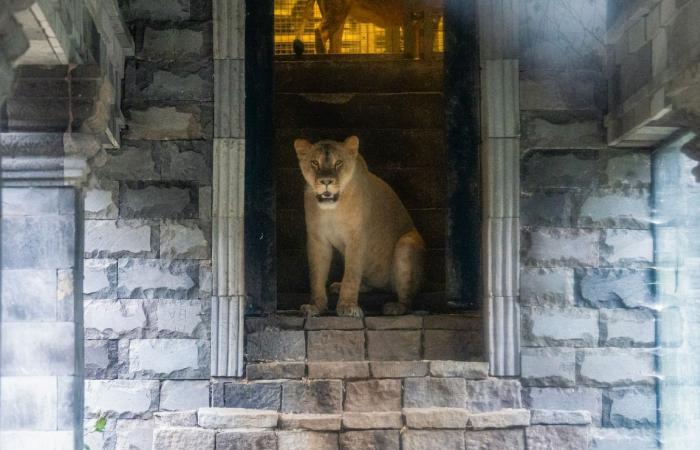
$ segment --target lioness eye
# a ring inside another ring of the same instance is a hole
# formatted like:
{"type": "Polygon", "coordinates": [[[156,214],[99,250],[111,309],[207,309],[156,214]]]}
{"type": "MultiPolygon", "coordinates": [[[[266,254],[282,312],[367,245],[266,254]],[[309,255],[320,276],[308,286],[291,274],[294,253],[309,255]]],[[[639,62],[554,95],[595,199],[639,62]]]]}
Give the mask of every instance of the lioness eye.
{"type": "Polygon", "coordinates": [[[316,167],[317,169],[319,166],[319,162],[316,160],[312,160],[311,162],[312,166],[316,167]]]}
{"type": "Polygon", "coordinates": [[[340,161],[340,160],[336,162],[335,166],[336,168],[340,168],[343,164],[343,161],[340,161]]]}

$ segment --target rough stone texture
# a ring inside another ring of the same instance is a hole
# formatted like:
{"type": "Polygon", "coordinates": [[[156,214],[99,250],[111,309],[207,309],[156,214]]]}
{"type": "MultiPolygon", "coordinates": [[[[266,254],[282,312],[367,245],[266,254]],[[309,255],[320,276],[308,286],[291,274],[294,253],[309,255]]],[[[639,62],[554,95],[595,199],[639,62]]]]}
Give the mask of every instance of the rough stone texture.
{"type": "Polygon", "coordinates": [[[531,413],[531,425],[589,425],[592,421],[591,413],[588,411],[577,410],[579,411],[551,410],[535,409],[530,411],[531,413]]]}
{"type": "Polygon", "coordinates": [[[85,189],[85,195],[84,206],[86,219],[116,219],[118,215],[118,208],[117,204],[118,196],[118,183],[112,182],[102,181],[100,187],[91,188],[85,189]]]}
{"type": "Polygon", "coordinates": [[[589,450],[589,432],[588,427],[584,426],[560,425],[533,425],[525,430],[527,446],[528,450],[570,449],[571,450],[589,450]]]}
{"type": "Polygon", "coordinates": [[[263,380],[286,379],[299,379],[305,376],[306,366],[303,362],[273,362],[271,363],[251,363],[246,365],[246,375],[249,380],[263,380]]]}
{"type": "Polygon", "coordinates": [[[353,361],[364,360],[365,354],[365,339],[363,331],[348,331],[321,330],[317,331],[308,331],[307,355],[308,361],[353,361]]]}
{"type": "Polygon", "coordinates": [[[39,376],[49,374],[55,376],[71,376],[75,374],[76,370],[74,358],[75,346],[75,324],[68,322],[3,322],[2,327],[2,338],[0,350],[3,356],[0,362],[0,370],[4,376],[39,376]]]}
{"type": "Polygon", "coordinates": [[[540,347],[553,346],[588,347],[597,346],[599,337],[598,320],[598,310],[582,308],[570,308],[528,307],[521,310],[521,321],[523,345],[540,347]]]}
{"type": "Polygon", "coordinates": [[[521,379],[524,385],[533,386],[554,386],[563,387],[574,386],[576,383],[576,350],[568,348],[523,348],[521,352],[521,379]]]}
{"type": "Polygon", "coordinates": [[[409,408],[444,407],[455,407],[460,408],[464,407],[467,402],[467,392],[465,380],[460,378],[410,378],[405,380],[403,406],[409,408]]]}
{"type": "Polygon", "coordinates": [[[2,293],[2,316],[4,321],[56,320],[57,311],[56,299],[57,283],[57,270],[8,270],[2,269],[2,293]]]}
{"type": "Polygon", "coordinates": [[[123,182],[120,186],[119,212],[121,218],[151,218],[188,219],[195,218],[198,212],[197,191],[194,184],[189,182],[123,182]]]}
{"type": "Polygon", "coordinates": [[[629,387],[609,390],[604,396],[604,421],[607,416],[607,422],[614,427],[625,427],[629,428],[648,427],[655,426],[657,422],[657,398],[655,389],[646,387],[629,387]]]}
{"type": "Polygon", "coordinates": [[[533,387],[525,390],[523,394],[523,399],[526,406],[532,409],[552,410],[553,409],[574,411],[579,410],[587,410],[591,415],[593,425],[598,427],[602,425],[602,391],[599,389],[583,387],[569,388],[539,388],[533,387]]]}
{"type": "Polygon", "coordinates": [[[198,379],[204,379],[209,377],[210,352],[210,345],[208,341],[188,339],[142,339],[130,341],[128,353],[128,376],[134,378],[164,378],[177,379],[181,378],[198,379]]]}
{"type": "Polygon", "coordinates": [[[471,450],[525,450],[525,439],[523,429],[515,429],[488,430],[478,431],[467,431],[465,434],[466,449],[471,450]]]}
{"type": "Polygon", "coordinates": [[[389,317],[365,317],[365,324],[368,329],[378,330],[395,329],[422,329],[423,318],[415,315],[403,315],[405,316],[389,317]]]}
{"type": "Polygon", "coordinates": [[[384,380],[374,380],[347,382],[345,388],[345,411],[359,411],[363,412],[382,411],[397,411],[401,409],[401,384],[400,380],[394,380],[386,379],[384,380]]]}
{"type": "Polygon", "coordinates": [[[117,261],[110,259],[91,259],[85,261],[83,272],[83,299],[103,299],[116,298],[117,278],[117,261]]]}
{"type": "Polygon", "coordinates": [[[128,130],[125,137],[131,140],[175,140],[180,139],[187,140],[204,138],[203,117],[207,112],[194,105],[184,105],[182,106],[152,106],[145,109],[130,108],[127,112],[127,118],[128,130]]]}
{"type": "Polygon", "coordinates": [[[140,221],[86,220],[85,225],[85,237],[84,250],[86,258],[104,258],[109,257],[116,258],[128,256],[135,256],[152,257],[156,255],[152,245],[152,230],[151,226],[140,221]]]}
{"type": "Polygon", "coordinates": [[[339,440],[341,450],[399,450],[399,432],[388,430],[373,430],[369,431],[353,431],[341,433],[339,440]]]}
{"type": "Polygon", "coordinates": [[[117,421],[116,430],[116,450],[151,450],[153,442],[154,422],[150,420],[127,419],[117,421]]]}
{"type": "Polygon", "coordinates": [[[421,359],[420,351],[421,345],[421,331],[408,331],[392,330],[380,331],[370,330],[366,332],[367,336],[367,347],[368,355],[370,360],[394,361],[408,361],[421,359]]]}
{"type": "Polygon", "coordinates": [[[453,450],[465,450],[465,436],[463,431],[449,430],[432,431],[424,430],[408,430],[401,434],[402,450],[432,450],[436,449],[453,450]]]}
{"type": "Polygon", "coordinates": [[[147,325],[147,319],[142,300],[85,300],[84,305],[84,316],[85,338],[90,339],[140,338],[144,336],[144,329],[147,325]]]}
{"type": "Polygon", "coordinates": [[[140,417],[147,418],[151,416],[153,411],[157,410],[159,399],[159,382],[148,380],[85,380],[85,416],[90,419],[101,414],[117,418],[136,418],[140,417]]]}
{"type": "Polygon", "coordinates": [[[339,431],[341,427],[341,414],[281,414],[279,417],[279,427],[282,429],[297,429],[313,431],[339,431]]]}
{"type": "Polygon", "coordinates": [[[370,368],[372,377],[377,378],[393,378],[416,377],[422,377],[428,375],[428,362],[422,361],[370,361],[370,368]]]}
{"type": "Polygon", "coordinates": [[[649,191],[630,191],[600,190],[585,198],[578,212],[577,226],[584,227],[598,227],[644,229],[649,228],[651,217],[649,191]]]}
{"type": "Polygon", "coordinates": [[[349,317],[341,317],[325,316],[323,317],[311,317],[306,320],[304,328],[307,330],[359,330],[364,328],[362,319],[360,319],[349,317]]]}
{"type": "Polygon", "coordinates": [[[250,383],[242,383],[235,382],[224,384],[224,405],[227,407],[257,409],[279,410],[281,406],[281,383],[275,383],[260,382],[250,383]]]}
{"type": "Polygon", "coordinates": [[[313,449],[338,450],[338,434],[325,432],[299,431],[282,431],[277,433],[278,439],[278,450],[306,450],[313,449]]]}
{"type": "Polygon", "coordinates": [[[466,381],[466,408],[471,412],[481,412],[494,411],[506,408],[521,408],[521,388],[520,381],[516,380],[504,380],[491,378],[486,380],[466,381]]]}
{"type": "Polygon", "coordinates": [[[304,332],[300,331],[271,329],[264,329],[266,330],[251,333],[246,336],[246,350],[249,361],[301,361],[305,359],[306,355],[306,342],[304,332]]]}
{"type": "Polygon", "coordinates": [[[476,334],[472,329],[471,331],[457,330],[424,330],[424,358],[430,360],[456,360],[461,361],[479,359],[483,351],[480,332],[479,329],[476,334]]]}
{"type": "Polygon", "coordinates": [[[602,348],[600,349],[590,349],[582,350],[578,356],[579,361],[579,379],[582,384],[601,387],[614,386],[621,386],[635,384],[653,384],[655,375],[654,355],[650,351],[631,349],[624,349],[602,348]]]}
{"type": "Polygon", "coordinates": [[[254,450],[277,449],[277,437],[274,431],[250,430],[227,430],[217,433],[216,438],[216,450],[254,450]]]}
{"type": "Polygon", "coordinates": [[[117,372],[118,348],[117,341],[111,340],[86,340],[84,344],[85,377],[89,379],[104,379],[117,378],[117,372]]]}
{"type": "Polygon", "coordinates": [[[186,428],[175,427],[171,428],[161,428],[154,430],[153,437],[153,450],[190,450],[194,449],[209,450],[214,450],[216,432],[213,430],[209,430],[198,428],[186,428]]]}
{"type": "Polygon", "coordinates": [[[195,427],[197,424],[197,413],[194,409],[190,411],[161,411],[154,413],[155,427],[159,428],[170,427],[195,427]]]}
{"type": "Polygon", "coordinates": [[[210,339],[210,300],[178,300],[158,299],[145,303],[149,319],[149,324],[155,337],[162,338],[191,338],[210,339]]]}
{"type": "Polygon", "coordinates": [[[197,221],[185,221],[181,222],[167,222],[161,225],[160,230],[160,258],[185,259],[205,259],[210,258],[210,244],[207,237],[209,235],[197,221]]]}
{"type": "Polygon", "coordinates": [[[230,408],[201,408],[197,411],[198,423],[199,426],[205,428],[219,429],[224,428],[273,428],[277,426],[278,422],[278,413],[273,411],[230,408]]]}
{"type": "Polygon", "coordinates": [[[617,266],[622,265],[639,265],[644,266],[652,264],[653,260],[653,238],[650,231],[638,230],[627,230],[619,229],[617,230],[606,230],[603,236],[603,243],[601,247],[601,258],[603,265],[617,266]]]}
{"type": "Polygon", "coordinates": [[[653,432],[636,429],[629,430],[621,429],[593,428],[591,431],[591,450],[658,450],[659,444],[653,432]]]}
{"type": "Polygon", "coordinates": [[[468,421],[468,427],[475,430],[523,427],[529,426],[530,422],[530,414],[529,410],[523,409],[504,409],[499,411],[471,414],[468,421]]]}
{"type": "Polygon", "coordinates": [[[203,407],[209,406],[209,380],[166,380],[161,384],[160,399],[160,405],[159,409],[164,411],[193,410],[203,407]]]}
{"type": "Polygon", "coordinates": [[[613,310],[601,310],[600,316],[601,322],[601,340],[602,345],[614,347],[652,347],[656,342],[656,326],[654,313],[649,310],[636,309],[634,310],[617,309],[613,310]]]}
{"type": "Polygon", "coordinates": [[[520,198],[521,226],[543,226],[570,227],[573,214],[574,202],[574,196],[569,192],[562,190],[560,191],[537,191],[530,193],[523,193],[520,198]]]}
{"type": "Polygon", "coordinates": [[[335,362],[308,362],[308,378],[341,379],[361,379],[369,377],[369,362],[348,362],[339,361],[335,362]]]}
{"type": "Polygon", "coordinates": [[[486,379],[488,376],[488,371],[489,367],[488,363],[482,362],[443,361],[436,360],[434,361],[430,361],[430,375],[437,377],[458,377],[466,379],[486,379]]]}
{"type": "Polygon", "coordinates": [[[195,261],[189,260],[122,259],[120,258],[118,274],[118,292],[119,298],[158,298],[181,299],[192,299],[198,297],[199,264],[195,261]]]}
{"type": "Polygon", "coordinates": [[[415,429],[462,429],[466,428],[469,417],[469,411],[463,408],[403,408],[403,414],[407,427],[415,429]]]}
{"type": "Polygon", "coordinates": [[[245,324],[246,333],[251,333],[263,331],[267,329],[284,330],[303,330],[305,321],[304,317],[297,316],[273,315],[274,316],[258,317],[246,317],[245,324]]]}
{"type": "Polygon", "coordinates": [[[572,269],[564,268],[541,268],[521,267],[520,272],[520,300],[523,305],[547,305],[570,306],[575,302],[574,292],[574,273],[572,269]]]}
{"type": "Polygon", "coordinates": [[[428,315],[423,318],[424,328],[427,329],[450,330],[471,330],[473,327],[473,317],[456,314],[445,314],[443,315],[438,314],[434,315],[428,315]]]}
{"type": "Polygon", "coordinates": [[[524,229],[522,233],[521,258],[527,265],[548,267],[557,266],[597,266],[599,261],[599,232],[595,230],[585,229],[551,228],[535,228],[533,229],[524,229]]]}
{"type": "Polygon", "coordinates": [[[342,382],[338,380],[324,381],[326,380],[317,380],[308,382],[298,381],[291,381],[283,383],[282,388],[282,412],[289,413],[336,413],[341,411],[342,407],[342,382]]]}
{"type": "Polygon", "coordinates": [[[579,303],[592,307],[607,308],[626,307],[630,308],[653,305],[655,301],[652,289],[653,283],[653,272],[648,270],[602,269],[585,269],[576,270],[576,277],[580,288],[577,293],[579,303]]]}
{"type": "Polygon", "coordinates": [[[402,428],[403,424],[401,412],[397,411],[393,411],[385,412],[344,412],[342,418],[342,422],[344,429],[362,430],[375,429],[398,429],[402,428]]]}

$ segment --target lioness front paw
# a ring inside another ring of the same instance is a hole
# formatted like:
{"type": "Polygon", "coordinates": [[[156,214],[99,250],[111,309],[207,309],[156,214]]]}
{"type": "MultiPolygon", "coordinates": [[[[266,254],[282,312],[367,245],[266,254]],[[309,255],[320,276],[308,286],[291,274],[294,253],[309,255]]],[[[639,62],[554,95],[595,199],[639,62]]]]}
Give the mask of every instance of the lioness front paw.
{"type": "Polygon", "coordinates": [[[351,304],[338,304],[337,309],[336,307],[336,312],[338,316],[352,317],[361,318],[363,317],[363,312],[361,308],[357,305],[351,304]]]}
{"type": "Polygon", "coordinates": [[[401,303],[397,302],[393,302],[387,303],[383,306],[383,315],[403,315],[409,313],[409,308],[405,305],[401,303]]]}
{"type": "Polygon", "coordinates": [[[322,309],[318,306],[313,304],[305,304],[300,307],[300,311],[304,316],[309,317],[319,316],[321,314],[326,310],[322,309]]]}

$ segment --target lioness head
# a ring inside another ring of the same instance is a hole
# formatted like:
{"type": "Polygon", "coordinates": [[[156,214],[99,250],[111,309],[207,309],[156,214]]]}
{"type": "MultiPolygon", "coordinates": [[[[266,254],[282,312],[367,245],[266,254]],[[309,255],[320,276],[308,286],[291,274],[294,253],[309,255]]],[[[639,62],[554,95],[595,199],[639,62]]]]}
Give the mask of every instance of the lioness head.
{"type": "Polygon", "coordinates": [[[294,144],[303,176],[316,195],[319,206],[324,209],[334,209],[344,188],[352,177],[355,170],[359,147],[359,139],[355,136],[350,136],[343,142],[324,140],[313,144],[306,140],[302,139],[295,140],[294,144]]]}

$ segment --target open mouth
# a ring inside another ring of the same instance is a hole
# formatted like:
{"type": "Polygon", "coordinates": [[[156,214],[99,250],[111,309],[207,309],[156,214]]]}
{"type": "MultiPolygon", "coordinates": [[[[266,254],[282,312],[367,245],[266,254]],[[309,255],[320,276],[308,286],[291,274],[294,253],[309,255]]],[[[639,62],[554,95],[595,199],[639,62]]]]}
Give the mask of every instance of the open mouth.
{"type": "Polygon", "coordinates": [[[328,191],[326,191],[321,194],[317,194],[317,201],[320,203],[333,203],[337,201],[339,196],[338,192],[334,194],[328,191]]]}

